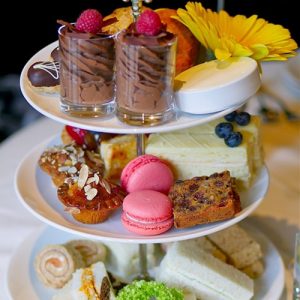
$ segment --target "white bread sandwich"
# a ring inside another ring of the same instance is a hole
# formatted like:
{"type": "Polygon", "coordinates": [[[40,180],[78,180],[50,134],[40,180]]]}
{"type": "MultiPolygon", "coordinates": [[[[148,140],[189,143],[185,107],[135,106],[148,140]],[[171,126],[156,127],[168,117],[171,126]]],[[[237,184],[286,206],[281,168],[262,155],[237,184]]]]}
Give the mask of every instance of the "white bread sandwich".
{"type": "Polygon", "coordinates": [[[59,290],[57,294],[53,296],[52,300],[114,300],[116,299],[107,273],[104,264],[101,262],[97,262],[99,263],[94,264],[87,268],[77,269],[73,274],[72,278],[63,288],[59,290]]]}
{"type": "Polygon", "coordinates": [[[223,252],[228,256],[230,263],[238,269],[242,269],[246,267],[251,265],[257,261],[263,256],[262,251],[260,246],[244,229],[237,225],[234,225],[221,231],[208,235],[207,238],[214,244],[223,252]]]}
{"type": "Polygon", "coordinates": [[[170,248],[161,263],[156,274],[156,280],[162,282],[171,287],[176,287],[188,291],[193,292],[197,298],[208,300],[249,300],[253,296],[254,286],[253,280],[240,271],[216,258],[211,254],[199,248],[195,248],[187,247],[185,243],[175,242],[170,248]]]}
{"type": "MultiPolygon", "coordinates": [[[[107,254],[105,262],[105,265],[107,269],[114,277],[122,282],[130,283],[139,273],[140,268],[139,263],[139,248],[138,244],[130,244],[115,242],[103,241],[103,243],[107,249],[107,254]]],[[[148,268],[150,269],[156,266],[158,258],[155,252],[156,252],[154,243],[147,246],[147,258],[148,268]]]]}

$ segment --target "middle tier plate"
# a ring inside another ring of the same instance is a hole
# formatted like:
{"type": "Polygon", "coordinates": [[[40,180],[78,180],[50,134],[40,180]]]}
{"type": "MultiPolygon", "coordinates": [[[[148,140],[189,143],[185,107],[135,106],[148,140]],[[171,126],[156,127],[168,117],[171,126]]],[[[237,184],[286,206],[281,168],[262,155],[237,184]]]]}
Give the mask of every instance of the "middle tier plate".
{"type": "Polygon", "coordinates": [[[42,221],[50,225],[65,231],[90,238],[102,240],[116,241],[130,243],[158,243],[175,241],[195,238],[213,233],[228,227],[246,218],[262,201],[268,189],[269,183],[269,175],[266,167],[263,166],[249,190],[240,193],[242,207],[242,211],[229,220],[191,227],[186,229],[178,229],[174,228],[162,234],[155,236],[143,236],[132,233],[126,230],[123,226],[120,219],[121,209],[103,223],[90,225],[77,222],[70,214],[65,211],[63,206],[57,197],[56,188],[53,184],[50,177],[41,170],[38,165],[39,157],[46,148],[55,141],[53,137],[37,146],[22,160],[16,172],[15,181],[15,189],[23,205],[33,214],[42,221]]]}

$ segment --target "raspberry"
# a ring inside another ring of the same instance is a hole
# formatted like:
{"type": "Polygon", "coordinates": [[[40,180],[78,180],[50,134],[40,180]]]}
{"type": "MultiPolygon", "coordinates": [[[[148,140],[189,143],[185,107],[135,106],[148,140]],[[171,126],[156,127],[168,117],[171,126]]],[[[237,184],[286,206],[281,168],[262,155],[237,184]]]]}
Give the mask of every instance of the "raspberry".
{"type": "Polygon", "coordinates": [[[76,29],[80,31],[81,32],[92,33],[96,34],[97,33],[101,30],[102,26],[103,20],[102,16],[100,12],[94,9],[88,9],[84,11],[83,11],[79,17],[76,22],[76,29]]]}
{"type": "Polygon", "coordinates": [[[85,141],[85,136],[87,132],[85,129],[82,129],[74,127],[67,125],[66,124],[65,128],[67,132],[78,145],[83,145],[85,141]]]}
{"type": "Polygon", "coordinates": [[[136,23],[136,29],[138,33],[147,35],[148,36],[154,36],[158,34],[161,30],[162,24],[159,15],[155,12],[151,10],[145,10],[139,17],[136,23]]]}

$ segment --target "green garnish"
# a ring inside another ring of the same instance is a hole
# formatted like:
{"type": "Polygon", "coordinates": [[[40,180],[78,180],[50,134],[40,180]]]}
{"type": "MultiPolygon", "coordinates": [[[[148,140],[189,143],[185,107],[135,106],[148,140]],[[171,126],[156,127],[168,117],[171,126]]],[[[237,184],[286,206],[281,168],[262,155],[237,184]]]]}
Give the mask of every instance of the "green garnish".
{"type": "Polygon", "coordinates": [[[169,288],[163,283],[152,281],[148,282],[144,280],[135,281],[129,285],[125,286],[117,295],[117,300],[148,300],[152,299],[159,300],[184,300],[183,292],[175,288],[169,288]]]}

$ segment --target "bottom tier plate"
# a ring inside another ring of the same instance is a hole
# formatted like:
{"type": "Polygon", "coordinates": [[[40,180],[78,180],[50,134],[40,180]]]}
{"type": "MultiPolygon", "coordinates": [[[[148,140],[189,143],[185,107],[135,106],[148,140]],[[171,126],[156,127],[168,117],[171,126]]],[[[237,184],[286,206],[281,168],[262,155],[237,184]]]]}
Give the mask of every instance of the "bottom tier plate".
{"type": "MultiPolygon", "coordinates": [[[[33,261],[39,251],[47,245],[64,243],[72,239],[76,239],[77,236],[61,231],[51,227],[47,227],[39,230],[30,235],[20,246],[14,254],[10,262],[7,274],[7,283],[8,291],[12,299],[17,300],[29,299],[32,300],[50,300],[56,292],[55,289],[47,288],[39,281],[33,267],[33,261]]],[[[247,230],[261,245],[264,256],[264,260],[265,270],[263,274],[260,278],[255,280],[255,294],[252,300],[279,300],[284,288],[284,267],[280,255],[274,245],[270,242],[268,238],[259,231],[248,220],[242,222],[241,226],[247,230]]]]}
{"type": "Polygon", "coordinates": [[[31,213],[44,222],[59,229],[89,238],[130,243],[155,243],[168,242],[193,238],[210,234],[228,227],[244,219],[252,212],[256,209],[263,199],[267,191],[269,183],[269,175],[265,165],[261,169],[250,189],[240,194],[242,206],[242,211],[233,218],[225,221],[216,222],[210,224],[200,225],[185,229],[177,229],[173,228],[165,233],[155,236],[141,236],[127,231],[123,226],[120,220],[121,209],[117,212],[108,220],[103,223],[94,225],[78,223],[71,215],[65,211],[63,206],[57,197],[55,188],[51,180],[50,176],[46,175],[38,166],[38,159],[47,146],[55,144],[59,144],[59,141],[52,138],[37,146],[21,162],[17,170],[15,178],[15,189],[22,203],[31,213]]]}

